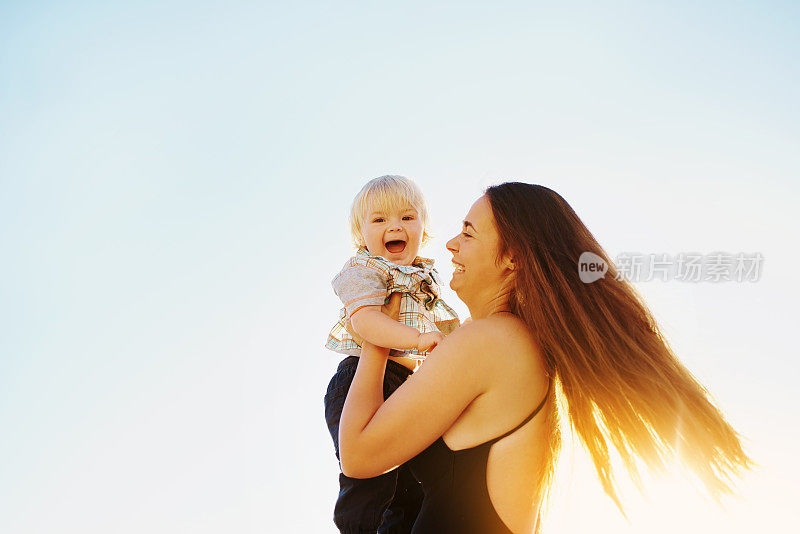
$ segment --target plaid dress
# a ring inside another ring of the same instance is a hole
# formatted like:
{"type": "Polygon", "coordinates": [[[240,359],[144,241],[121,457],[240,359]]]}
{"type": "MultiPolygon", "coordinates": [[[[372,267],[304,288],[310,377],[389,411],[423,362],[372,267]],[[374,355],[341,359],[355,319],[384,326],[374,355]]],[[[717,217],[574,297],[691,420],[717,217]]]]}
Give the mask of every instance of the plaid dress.
{"type": "MultiPolygon", "coordinates": [[[[440,281],[438,272],[433,268],[433,260],[418,256],[410,266],[397,265],[381,257],[372,255],[362,247],[355,257],[350,258],[332,282],[333,289],[344,305],[339,314],[339,319],[329,334],[326,347],[336,352],[349,355],[360,356],[360,341],[347,331],[346,324],[354,312],[365,306],[381,306],[388,302],[392,293],[398,292],[402,294],[400,307],[399,322],[417,329],[422,333],[438,331],[449,335],[460,323],[456,312],[440,298],[440,281]]],[[[425,354],[412,349],[408,351],[392,349],[390,355],[424,359],[425,354]]]]}

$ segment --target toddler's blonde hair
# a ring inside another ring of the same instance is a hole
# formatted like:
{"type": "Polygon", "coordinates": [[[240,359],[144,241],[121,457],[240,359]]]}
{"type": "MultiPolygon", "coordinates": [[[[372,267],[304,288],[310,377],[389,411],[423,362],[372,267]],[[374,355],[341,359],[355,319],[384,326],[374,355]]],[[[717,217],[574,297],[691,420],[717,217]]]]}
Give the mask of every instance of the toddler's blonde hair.
{"type": "Polygon", "coordinates": [[[366,183],[354,199],[349,218],[351,235],[354,243],[357,247],[366,247],[361,231],[369,208],[387,211],[411,206],[416,209],[423,226],[422,244],[424,245],[431,237],[428,231],[428,215],[425,200],[421,191],[414,181],[406,177],[397,175],[385,175],[373,179],[366,183]]]}

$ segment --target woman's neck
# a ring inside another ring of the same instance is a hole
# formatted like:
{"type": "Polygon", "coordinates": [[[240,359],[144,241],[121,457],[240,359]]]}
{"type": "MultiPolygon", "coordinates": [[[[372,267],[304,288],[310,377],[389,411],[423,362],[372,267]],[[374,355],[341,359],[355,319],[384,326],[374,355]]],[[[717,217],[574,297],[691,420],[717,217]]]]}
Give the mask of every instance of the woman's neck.
{"type": "Polygon", "coordinates": [[[471,319],[474,320],[484,318],[494,314],[505,312],[510,313],[510,309],[508,305],[508,300],[504,294],[501,299],[500,297],[488,301],[474,302],[466,303],[469,310],[471,319]]]}

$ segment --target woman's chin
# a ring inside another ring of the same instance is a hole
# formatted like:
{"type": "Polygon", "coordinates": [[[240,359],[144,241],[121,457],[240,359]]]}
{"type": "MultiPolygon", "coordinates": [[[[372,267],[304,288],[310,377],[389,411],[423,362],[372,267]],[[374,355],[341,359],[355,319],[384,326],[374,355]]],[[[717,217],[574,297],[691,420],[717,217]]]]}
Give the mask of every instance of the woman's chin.
{"type": "Polygon", "coordinates": [[[460,286],[460,280],[458,280],[458,274],[454,273],[449,283],[449,287],[458,294],[458,289],[460,286]]]}

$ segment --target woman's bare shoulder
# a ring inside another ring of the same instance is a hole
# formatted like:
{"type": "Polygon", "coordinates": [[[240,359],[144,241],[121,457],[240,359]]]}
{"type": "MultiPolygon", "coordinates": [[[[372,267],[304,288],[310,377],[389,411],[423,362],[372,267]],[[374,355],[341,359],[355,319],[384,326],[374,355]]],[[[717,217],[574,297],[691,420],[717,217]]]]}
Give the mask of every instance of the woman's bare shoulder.
{"type": "Polygon", "coordinates": [[[469,347],[469,352],[478,357],[486,357],[487,355],[526,352],[534,352],[538,358],[540,354],[539,345],[531,331],[521,319],[509,313],[502,313],[466,322],[446,338],[465,348],[469,347]]]}
{"type": "Polygon", "coordinates": [[[509,366],[514,369],[519,369],[520,365],[527,368],[531,363],[537,374],[543,371],[543,354],[539,343],[530,328],[518,317],[509,313],[502,313],[474,320],[458,329],[452,335],[463,329],[464,336],[462,342],[475,349],[472,354],[488,363],[505,368],[509,366]]]}
{"type": "Polygon", "coordinates": [[[435,351],[428,357],[434,357],[437,353],[447,353],[448,357],[474,362],[475,358],[483,359],[487,353],[491,353],[503,340],[509,336],[520,339],[526,337],[525,329],[516,324],[512,321],[505,319],[497,319],[493,317],[469,320],[446,336],[440,344],[441,348],[447,350],[435,351]]]}
{"type": "Polygon", "coordinates": [[[505,339],[510,335],[512,340],[529,341],[533,339],[532,333],[525,323],[515,315],[508,313],[499,313],[483,318],[471,320],[465,323],[454,332],[463,334],[470,337],[481,337],[493,341],[497,339],[505,339]]]}

